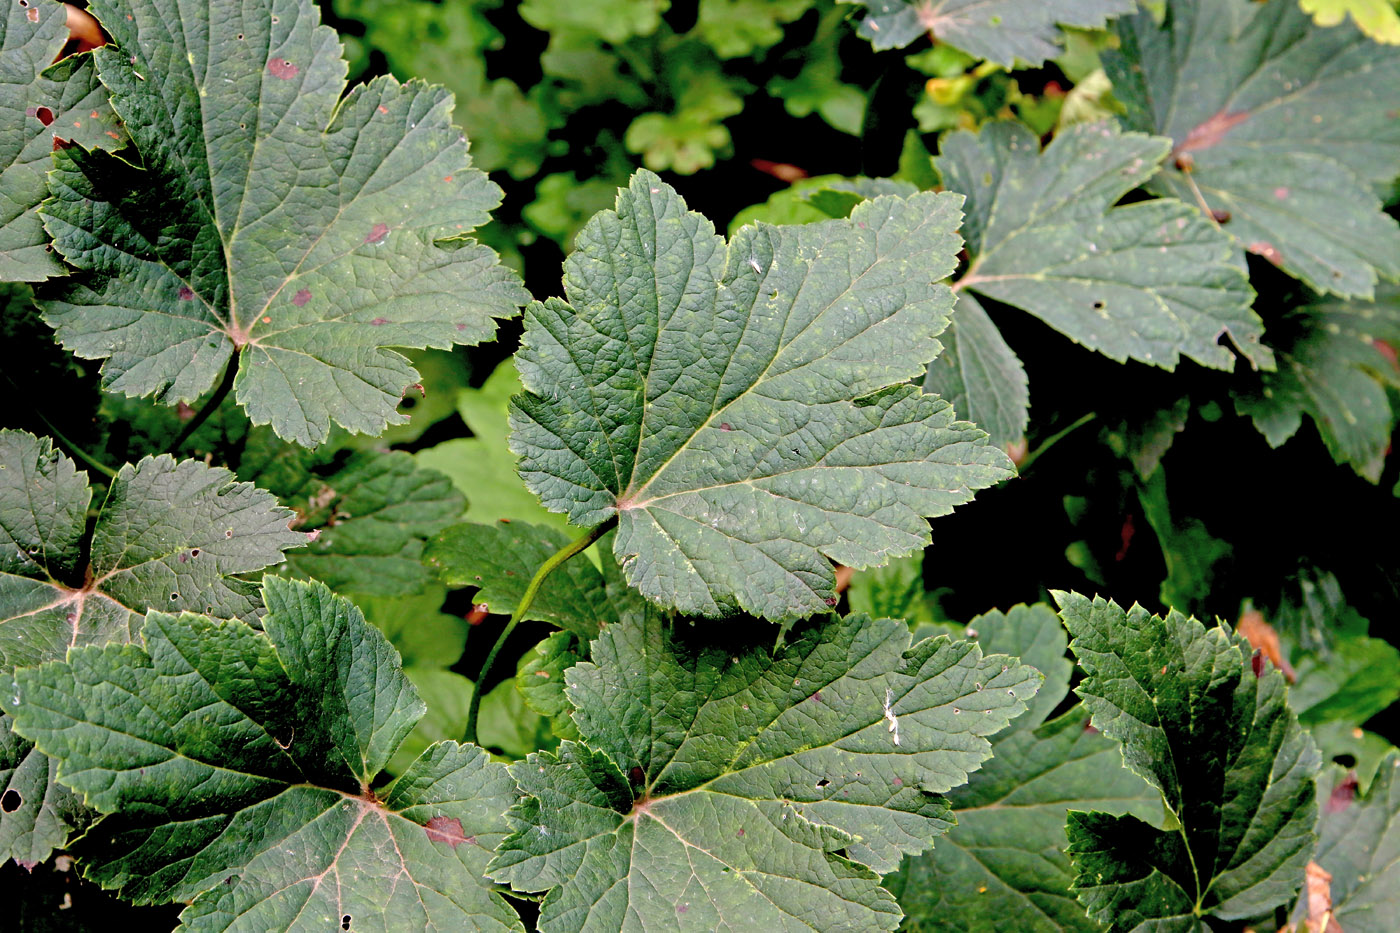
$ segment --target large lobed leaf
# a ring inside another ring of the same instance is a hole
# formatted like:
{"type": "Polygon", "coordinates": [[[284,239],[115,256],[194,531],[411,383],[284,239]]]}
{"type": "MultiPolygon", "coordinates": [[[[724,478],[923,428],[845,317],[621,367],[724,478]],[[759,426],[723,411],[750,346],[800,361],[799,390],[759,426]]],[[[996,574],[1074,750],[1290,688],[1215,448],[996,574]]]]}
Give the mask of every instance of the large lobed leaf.
{"type": "Polygon", "coordinates": [[[243,623],[190,615],[148,614],[141,644],[78,648],[64,661],[20,672],[3,684],[3,702],[19,731],[60,762],[58,777],[109,816],[76,846],[87,875],[138,903],[187,900],[182,930],[342,929],[392,931],[520,930],[514,911],[480,879],[486,860],[505,829],[503,813],[515,795],[506,772],[475,747],[446,743],[429,748],[388,790],[373,791],[370,784],[424,712],[390,645],[349,602],[318,585],[268,578],[264,588],[269,610],[261,633],[243,623]]]}
{"type": "Polygon", "coordinates": [[[0,862],[12,859],[20,866],[30,870],[47,859],[53,850],[64,845],[72,832],[86,825],[93,815],[82,804],[81,799],[69,789],[55,782],[57,762],[37,750],[32,743],[14,733],[12,717],[0,713],[0,862]]]}
{"type": "Polygon", "coordinates": [[[123,467],[112,482],[88,540],[86,512],[92,495],[85,476],[47,440],[9,430],[0,432],[0,672],[59,658],[72,647],[131,640],[140,629],[140,614],[151,608],[196,611],[254,622],[263,607],[255,586],[232,575],[256,571],[282,560],[284,550],[305,545],[307,536],[287,527],[294,514],[278,505],[273,496],[249,483],[237,483],[229,471],[162,455],[123,467]]]}
{"type": "Polygon", "coordinates": [[[117,146],[125,137],[101,87],[90,55],[76,55],[54,63],[69,38],[65,6],[53,0],[30,0],[8,3],[0,18],[0,162],[0,276],[0,281],[38,281],[65,273],[64,265],[48,250],[48,241],[37,211],[40,203],[48,194],[45,175],[51,166],[50,156],[55,138],[76,141],[89,148],[117,146]]]}
{"type": "Polygon", "coordinates": [[[1133,10],[1134,0],[840,0],[868,8],[857,30],[879,50],[906,46],[927,33],[937,42],[944,42],[1009,68],[1020,62],[1036,66],[1061,52],[1059,24],[1083,27],[1101,27],[1109,17],[1133,10]]]}
{"type": "Polygon", "coordinates": [[[394,408],[418,375],[403,356],[385,347],[444,347],[483,340],[528,297],[491,250],[463,237],[486,220],[501,192],[469,163],[466,140],[450,125],[451,96],[442,90],[383,77],[342,96],[345,68],[333,30],[321,25],[311,0],[143,0],[92,4],[116,45],[97,50],[98,69],[117,113],[129,124],[141,159],[122,159],[75,145],[59,153],[43,215],[59,253],[87,276],[42,291],[41,302],[63,345],[84,358],[102,359],[106,388],[133,396],[155,395],[161,402],[192,401],[210,389],[238,353],[236,396],[255,424],[271,424],[278,435],[310,446],[326,439],[332,421],[371,435],[407,419],[394,408]]]}
{"type": "Polygon", "coordinates": [[[1209,208],[1239,245],[1262,256],[1320,291],[1369,298],[1379,277],[1400,278],[1400,225],[1383,213],[1373,186],[1389,185],[1400,172],[1400,124],[1392,116],[1400,104],[1400,49],[1373,42],[1352,24],[1318,27],[1295,2],[1254,3],[1249,0],[1172,0],[1162,23],[1147,8],[1118,21],[1121,50],[1105,54],[1105,65],[1132,127],[1172,138],[1174,158],[1153,187],[1209,208]]]}
{"type": "Polygon", "coordinates": [[[1048,606],[1037,605],[984,614],[968,624],[985,651],[1013,653],[1045,674],[1047,680],[1028,710],[992,740],[992,758],[947,797],[958,822],[933,850],[908,860],[891,885],[906,915],[905,928],[913,933],[992,933],[998,931],[1021,933],[1092,933],[1101,929],[1075,901],[1065,828],[1066,812],[1072,808],[1132,814],[1157,822],[1161,815],[1160,799],[1143,780],[1123,767],[1115,744],[1088,727],[1088,712],[1078,706],[1047,724],[1044,720],[1066,695],[1073,666],[1065,657],[1067,640],[1057,615],[1048,606]]]}
{"type": "Polygon", "coordinates": [[[877,873],[894,870],[902,853],[918,852],[949,825],[941,793],[961,783],[990,753],[987,738],[1022,710],[1041,682],[1039,673],[1003,656],[984,656],[974,643],[931,638],[912,645],[903,622],[858,616],[813,622],[776,654],[753,644],[697,645],[653,612],[606,629],[592,645],[591,660],[568,671],[568,696],[583,743],[564,742],[557,753],[534,755],[511,770],[527,799],[510,812],[515,832],[502,844],[490,874],[524,892],[551,889],[540,910],[541,931],[748,929],[846,931],[893,930],[900,917],[892,897],[879,886],[877,873]]]}
{"type": "Polygon", "coordinates": [[[719,616],[743,609],[771,619],[821,612],[835,601],[832,560],[855,567],[877,564],[929,543],[926,517],[944,514],[1012,471],[1009,461],[972,425],[955,421],[950,405],[907,384],[941,348],[935,337],[946,325],[953,295],[935,282],[953,271],[959,198],[941,193],[879,198],[858,206],[850,219],[796,227],[745,226],[728,245],[658,177],[640,170],[618,197],[617,210],[598,214],[580,234],[564,275],[569,303],[556,299],[529,305],[519,364],[526,393],[513,402],[511,421],[521,474],[547,507],[586,527],[616,515],[619,525],[614,547],[628,581],[653,600],[696,615],[719,616]]]}
{"type": "Polygon", "coordinates": [[[1315,842],[1317,749],[1287,705],[1283,674],[1275,670],[1252,671],[1247,642],[1220,627],[1206,629],[1201,623],[1174,612],[1161,620],[1137,606],[1126,612],[1113,602],[1056,592],[1073,651],[1087,675],[1076,689],[1098,730],[1120,743],[1125,764],[1160,792],[1173,828],[1160,830],[1132,816],[1070,812],[1068,830],[1080,901],[1111,931],[1194,931],[1208,929],[1206,918],[1230,921],[1261,915],[1294,899],[1315,842]]]}

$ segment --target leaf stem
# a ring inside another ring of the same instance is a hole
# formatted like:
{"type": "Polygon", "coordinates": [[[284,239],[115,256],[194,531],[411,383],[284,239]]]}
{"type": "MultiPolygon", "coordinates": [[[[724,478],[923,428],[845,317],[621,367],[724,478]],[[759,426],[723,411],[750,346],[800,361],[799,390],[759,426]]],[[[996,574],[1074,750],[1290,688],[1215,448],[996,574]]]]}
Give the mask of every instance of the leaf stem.
{"type": "Polygon", "coordinates": [[[190,420],[169,448],[170,453],[176,454],[181,446],[207,421],[211,414],[221,406],[233,387],[238,368],[239,354],[235,353],[231,358],[220,383],[203,407],[190,420]]]}
{"type": "Polygon", "coordinates": [[[1072,432],[1097,418],[1096,412],[1089,412],[1078,419],[1071,424],[1045,440],[1022,461],[1017,471],[1018,475],[1023,475],[1037,459],[1056,443],[1072,432]]]}
{"type": "Polygon", "coordinates": [[[557,568],[571,558],[584,551],[617,524],[617,516],[613,515],[561,549],[545,561],[534,574],[514,612],[485,659],[477,676],[469,706],[464,742],[475,744],[477,739],[477,724],[481,699],[486,679],[505,643],[531,606],[546,578],[557,568]]]}

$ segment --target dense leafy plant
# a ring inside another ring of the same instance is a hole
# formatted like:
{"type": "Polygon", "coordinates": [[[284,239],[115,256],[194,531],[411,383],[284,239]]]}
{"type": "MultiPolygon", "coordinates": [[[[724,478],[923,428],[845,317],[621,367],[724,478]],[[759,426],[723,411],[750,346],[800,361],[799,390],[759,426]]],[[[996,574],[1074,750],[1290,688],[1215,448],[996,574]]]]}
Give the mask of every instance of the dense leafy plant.
{"type": "Polygon", "coordinates": [[[142,928],[208,930],[1305,930],[1388,931],[1400,906],[1396,636],[1382,625],[1400,584],[1393,543],[1342,544],[1352,514],[1394,515],[1400,231],[1387,203],[1400,189],[1400,61],[1387,4],[1178,0],[598,3],[393,0],[92,0],[89,13],[48,0],[15,0],[0,18],[2,372],[13,399],[0,434],[0,848],[5,888],[25,929],[86,929],[123,911],[142,928]],[[486,343],[500,330],[520,348],[508,357],[486,343]]]}

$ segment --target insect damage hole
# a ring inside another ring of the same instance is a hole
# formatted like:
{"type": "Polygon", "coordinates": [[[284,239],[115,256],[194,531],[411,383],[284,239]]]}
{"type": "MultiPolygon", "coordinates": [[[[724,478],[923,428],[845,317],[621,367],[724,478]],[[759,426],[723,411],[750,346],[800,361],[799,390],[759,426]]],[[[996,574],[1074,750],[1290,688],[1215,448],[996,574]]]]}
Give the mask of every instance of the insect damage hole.
{"type": "Polygon", "coordinates": [[[24,801],[22,795],[13,789],[7,789],[0,798],[0,811],[7,813],[13,813],[21,807],[24,801]]]}
{"type": "Polygon", "coordinates": [[[344,931],[349,931],[352,920],[352,916],[348,914],[342,916],[341,921],[341,929],[344,931]]]}
{"type": "Polygon", "coordinates": [[[884,709],[884,718],[888,725],[888,731],[891,733],[893,744],[897,747],[901,745],[898,719],[892,708],[892,690],[888,687],[885,692],[884,709]]]}

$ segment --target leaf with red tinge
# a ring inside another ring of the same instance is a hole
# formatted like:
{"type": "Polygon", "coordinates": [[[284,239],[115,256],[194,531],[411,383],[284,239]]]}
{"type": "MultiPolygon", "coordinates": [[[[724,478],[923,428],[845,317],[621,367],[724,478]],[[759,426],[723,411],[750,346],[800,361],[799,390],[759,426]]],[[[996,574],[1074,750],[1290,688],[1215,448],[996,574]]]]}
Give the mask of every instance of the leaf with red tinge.
{"type": "Polygon", "coordinates": [[[1327,28],[1316,25],[1294,0],[1260,3],[1249,0],[1172,0],[1162,22],[1147,8],[1117,21],[1121,48],[1106,52],[1103,61],[1132,128],[1172,137],[1174,158],[1148,186],[1210,211],[1236,243],[1322,292],[1369,298],[1380,278],[1400,278],[1400,225],[1383,212],[1377,192],[1400,174],[1400,122],[1393,118],[1400,105],[1400,49],[1373,42],[1349,22],[1327,28]]]}
{"type": "Polygon", "coordinates": [[[52,250],[36,209],[48,193],[45,176],[51,166],[51,153],[61,137],[89,147],[114,148],[125,141],[119,122],[108,103],[106,90],[99,84],[91,55],[76,55],[54,63],[70,37],[65,5],[51,0],[9,1],[0,14],[0,114],[0,192],[0,281],[39,281],[68,273],[52,250]]]}
{"type": "Polygon", "coordinates": [[[322,25],[312,0],[96,0],[91,6],[116,44],[93,53],[117,114],[130,115],[140,159],[121,159],[77,145],[56,156],[43,218],[58,253],[86,274],[77,281],[44,289],[39,302],[62,343],[79,357],[103,360],[104,388],[131,396],[155,396],[161,403],[191,402],[209,391],[238,354],[235,396],[255,424],[270,424],[280,437],[311,446],[326,440],[332,422],[371,435],[408,419],[396,409],[405,387],[422,380],[405,357],[389,348],[445,348],[489,339],[501,318],[513,316],[529,296],[492,250],[466,238],[499,202],[501,190],[470,165],[467,141],[451,123],[452,96],[440,88],[382,77],[344,94],[345,63],[334,31],[322,25]]]}
{"type": "MultiPolygon", "coordinates": [[[[1319,841],[1314,859],[1330,876],[1331,917],[1347,933],[1394,933],[1396,917],[1400,917],[1400,753],[1392,750],[1383,760],[1365,796],[1356,798],[1355,776],[1334,767],[1319,779],[1319,792],[1328,799],[1319,823],[1319,841]]],[[[1311,912],[1313,905],[1303,898],[1294,916],[1295,923],[1311,912]]]]}
{"type": "Polygon", "coordinates": [[[357,928],[385,933],[521,932],[515,912],[482,876],[487,862],[507,828],[503,813],[517,796],[505,769],[476,747],[447,742],[430,747],[389,787],[372,789],[379,773],[425,712],[391,645],[350,603],[320,585],[266,578],[264,630],[196,615],[148,614],[141,644],[77,648],[66,659],[0,679],[1,700],[19,731],[59,762],[58,778],[107,815],[97,839],[91,833],[73,847],[88,876],[139,904],[185,901],[183,930],[336,930],[348,914],[357,928]]]}

